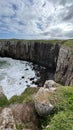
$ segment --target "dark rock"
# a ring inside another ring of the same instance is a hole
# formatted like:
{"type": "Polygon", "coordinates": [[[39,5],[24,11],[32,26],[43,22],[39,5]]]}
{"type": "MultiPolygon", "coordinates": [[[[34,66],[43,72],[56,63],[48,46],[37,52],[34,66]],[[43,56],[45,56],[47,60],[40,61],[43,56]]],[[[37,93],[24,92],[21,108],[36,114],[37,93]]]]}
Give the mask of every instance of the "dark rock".
{"type": "Polygon", "coordinates": [[[36,78],[34,77],[29,79],[31,80],[30,81],[34,80],[36,78]]]}
{"type": "Polygon", "coordinates": [[[27,83],[28,83],[28,81],[24,81],[27,83]]]}
{"type": "Polygon", "coordinates": [[[27,68],[24,70],[27,71],[29,69],[27,68]]]}
{"type": "Polygon", "coordinates": [[[30,87],[30,85],[27,85],[27,87],[30,87]]]}
{"type": "Polygon", "coordinates": [[[26,77],[23,76],[20,78],[24,79],[26,77]]]}

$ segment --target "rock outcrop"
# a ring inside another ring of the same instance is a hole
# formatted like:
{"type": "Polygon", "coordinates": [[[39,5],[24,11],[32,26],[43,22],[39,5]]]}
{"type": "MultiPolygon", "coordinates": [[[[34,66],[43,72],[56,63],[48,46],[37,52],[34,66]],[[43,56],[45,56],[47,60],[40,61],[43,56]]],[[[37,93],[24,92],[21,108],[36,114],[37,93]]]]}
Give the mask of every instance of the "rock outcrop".
{"type": "Polygon", "coordinates": [[[22,130],[38,130],[38,121],[37,116],[34,109],[34,103],[30,102],[24,102],[26,103],[21,103],[23,104],[19,103],[11,104],[10,107],[12,111],[13,116],[16,122],[17,126],[22,126],[22,130]]]}
{"type": "Polygon", "coordinates": [[[9,108],[4,108],[1,113],[0,116],[0,130],[16,130],[14,119],[12,113],[11,109],[9,108]]]}
{"type": "Polygon", "coordinates": [[[57,86],[56,82],[52,80],[47,80],[46,82],[45,80],[44,88],[47,88],[52,91],[56,90],[56,86],[57,86]]]}
{"type": "Polygon", "coordinates": [[[54,107],[53,104],[52,105],[49,99],[50,96],[54,94],[50,91],[49,90],[49,89],[41,87],[36,94],[34,98],[35,108],[37,112],[40,116],[43,116],[48,114],[52,111],[54,107]]]}
{"type": "Polygon", "coordinates": [[[73,86],[73,50],[72,50],[69,48],[61,47],[59,53],[57,64],[55,76],[55,81],[60,83],[64,85],[69,85],[73,86]]]}

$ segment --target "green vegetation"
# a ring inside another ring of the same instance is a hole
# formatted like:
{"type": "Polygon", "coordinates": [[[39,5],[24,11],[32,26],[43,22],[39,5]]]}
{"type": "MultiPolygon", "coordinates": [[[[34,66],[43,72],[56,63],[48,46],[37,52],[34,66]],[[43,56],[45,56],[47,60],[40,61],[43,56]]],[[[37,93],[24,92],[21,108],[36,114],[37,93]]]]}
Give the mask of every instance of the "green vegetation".
{"type": "Polygon", "coordinates": [[[43,39],[31,40],[19,39],[0,39],[0,42],[5,41],[7,41],[12,42],[10,41],[14,42],[18,42],[16,41],[23,42],[34,42],[39,43],[37,42],[42,43],[53,43],[51,44],[62,43],[64,41],[62,40],[56,40],[58,39],[50,40],[43,39]]]}
{"type": "Polygon", "coordinates": [[[8,101],[6,97],[7,96],[1,95],[0,98],[0,107],[4,107],[8,105],[8,101]]]}
{"type": "Polygon", "coordinates": [[[18,130],[22,130],[24,128],[24,124],[18,124],[20,125],[16,124],[16,129],[18,130]]]}
{"type": "MultiPolygon", "coordinates": [[[[65,86],[66,87],[62,86],[59,86],[56,91],[54,96],[56,100],[54,102],[55,108],[53,113],[52,113],[48,116],[47,116],[45,121],[46,121],[44,125],[44,120],[41,124],[41,126],[44,126],[45,128],[45,130],[73,130],[73,87],[65,86]],[[46,128],[45,126],[46,124],[46,128]]],[[[43,129],[43,128],[44,127],[40,128],[43,129]]]]}
{"type": "Polygon", "coordinates": [[[59,112],[56,114],[54,116],[51,120],[51,121],[47,127],[46,130],[73,130],[73,112],[69,111],[62,111],[60,112],[59,112]]]}
{"type": "MultiPolygon", "coordinates": [[[[73,130],[73,87],[65,86],[58,85],[57,90],[55,91],[53,96],[48,99],[52,102],[50,103],[53,103],[55,107],[55,108],[52,113],[51,112],[48,116],[44,117],[39,117],[38,115],[39,125],[39,130],[44,130],[42,129],[47,130],[73,130]]],[[[33,101],[33,97],[36,92],[37,92],[39,88],[32,88],[31,87],[27,88],[20,96],[15,96],[13,97],[8,101],[6,97],[4,96],[0,97],[0,107],[4,107],[12,103],[19,102],[17,103],[21,103],[25,101],[26,102],[33,101]]],[[[17,130],[19,130],[23,128],[23,125],[15,125],[17,126],[17,130]]]]}
{"type": "Polygon", "coordinates": [[[33,95],[37,92],[39,88],[35,88],[29,87],[30,88],[26,88],[26,90],[19,96],[14,96],[9,100],[9,104],[17,102],[18,103],[22,103],[24,100],[26,102],[33,101],[33,95]]]}
{"type": "Polygon", "coordinates": [[[36,92],[37,92],[39,88],[34,88],[28,87],[30,88],[26,88],[26,89],[21,95],[17,96],[18,95],[13,96],[10,100],[7,100],[6,96],[2,95],[0,98],[0,107],[4,107],[10,104],[15,103],[22,103],[24,100],[26,102],[33,101],[33,97],[36,92]]]}
{"type": "Polygon", "coordinates": [[[62,45],[69,47],[73,47],[73,39],[68,40],[64,41],[64,44],[62,45]]]}

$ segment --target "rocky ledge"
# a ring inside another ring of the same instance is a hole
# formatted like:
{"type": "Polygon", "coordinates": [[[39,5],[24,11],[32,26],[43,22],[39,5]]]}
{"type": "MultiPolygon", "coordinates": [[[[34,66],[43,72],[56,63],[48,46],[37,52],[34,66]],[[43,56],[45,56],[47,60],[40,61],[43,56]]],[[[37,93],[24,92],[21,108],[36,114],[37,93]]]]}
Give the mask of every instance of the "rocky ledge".
{"type": "Polygon", "coordinates": [[[72,113],[73,107],[73,87],[67,86],[62,86],[51,80],[47,80],[44,85],[43,87],[39,88],[27,88],[24,93],[23,93],[19,96],[15,96],[13,97],[8,101],[5,97],[2,90],[1,89],[0,108],[0,130],[52,130],[53,128],[57,128],[55,129],[59,130],[61,126],[62,125],[65,130],[66,128],[66,122],[68,126],[68,130],[70,130],[71,127],[72,129],[73,121],[73,111],[72,113]],[[58,114],[60,116],[60,120],[58,116],[58,114]],[[55,120],[55,124],[54,122],[55,120]]]}

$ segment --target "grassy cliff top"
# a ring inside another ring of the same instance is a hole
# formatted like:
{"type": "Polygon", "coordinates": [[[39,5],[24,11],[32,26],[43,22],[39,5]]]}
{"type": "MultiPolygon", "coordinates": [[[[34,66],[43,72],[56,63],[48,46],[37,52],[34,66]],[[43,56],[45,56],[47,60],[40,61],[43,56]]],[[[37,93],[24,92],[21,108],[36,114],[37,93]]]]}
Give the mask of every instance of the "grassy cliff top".
{"type": "Polygon", "coordinates": [[[37,40],[31,40],[17,39],[0,39],[0,42],[5,41],[11,41],[9,42],[13,41],[14,42],[18,41],[25,42],[23,41],[28,42],[38,42],[42,43],[40,42],[45,43],[49,43],[56,44],[56,43],[60,44],[64,46],[71,47],[73,47],[73,39],[63,40],[56,40],[58,39],[50,40],[41,40],[43,39],[37,40]]]}
{"type": "Polygon", "coordinates": [[[24,42],[35,42],[39,43],[37,42],[42,43],[49,43],[56,44],[60,44],[66,47],[71,47],[72,49],[73,45],[73,39],[63,40],[56,40],[58,39],[50,40],[41,40],[43,39],[35,40],[31,40],[17,39],[0,39],[0,42],[5,41],[10,41],[11,43],[11,41],[15,42],[19,41],[24,42]]]}

